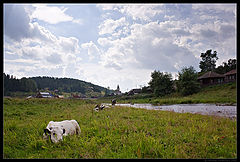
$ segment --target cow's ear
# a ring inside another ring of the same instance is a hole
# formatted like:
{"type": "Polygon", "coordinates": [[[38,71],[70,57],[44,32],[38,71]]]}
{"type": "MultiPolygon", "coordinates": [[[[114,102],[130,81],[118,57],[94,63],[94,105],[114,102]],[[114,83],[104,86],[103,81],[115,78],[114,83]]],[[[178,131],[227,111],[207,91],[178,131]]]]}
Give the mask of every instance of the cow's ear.
{"type": "Polygon", "coordinates": [[[63,135],[65,133],[65,129],[63,129],[63,135]]]}

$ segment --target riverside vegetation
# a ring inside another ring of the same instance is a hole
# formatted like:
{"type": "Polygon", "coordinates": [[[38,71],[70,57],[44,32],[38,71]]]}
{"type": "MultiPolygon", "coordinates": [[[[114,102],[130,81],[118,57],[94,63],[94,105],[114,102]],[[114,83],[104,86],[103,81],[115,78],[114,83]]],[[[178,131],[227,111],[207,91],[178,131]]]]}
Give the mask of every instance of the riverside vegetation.
{"type": "MultiPolygon", "coordinates": [[[[156,105],[169,104],[167,105],[174,104],[187,104],[208,103],[216,103],[227,104],[231,105],[237,103],[237,97],[236,82],[232,82],[234,83],[228,83],[224,84],[214,85],[203,88],[197,93],[191,94],[193,95],[184,96],[177,92],[166,95],[162,97],[155,97],[154,95],[150,94],[139,94],[131,96],[123,96],[115,97],[116,99],[117,98],[118,103],[150,103],[156,105]]],[[[102,102],[109,102],[113,97],[110,97],[106,98],[106,97],[99,100],[102,102]]]]}
{"type": "MultiPolygon", "coordinates": [[[[3,98],[3,158],[165,158],[211,158],[237,158],[237,125],[235,120],[213,116],[185,113],[178,113],[165,111],[149,110],[115,106],[111,108],[107,108],[99,112],[93,111],[94,106],[101,100],[59,99],[35,99],[3,98]],[[80,136],[73,135],[65,137],[62,142],[55,144],[42,139],[43,130],[51,120],[56,121],[66,120],[67,119],[73,119],[77,120],[81,128],[81,132],[80,136]]],[[[199,92],[199,97],[193,95],[191,98],[194,102],[194,98],[202,98],[208,101],[214,101],[209,98],[212,94],[219,95],[211,92],[211,87],[209,87],[208,95],[205,91],[199,92]]],[[[220,98],[233,102],[226,96],[230,95],[234,100],[235,94],[223,93],[220,98]]],[[[163,99],[155,99],[161,102],[163,99]]],[[[232,92],[236,87],[231,89],[229,88],[232,92]]],[[[177,100],[181,99],[176,96],[177,100]]]]}

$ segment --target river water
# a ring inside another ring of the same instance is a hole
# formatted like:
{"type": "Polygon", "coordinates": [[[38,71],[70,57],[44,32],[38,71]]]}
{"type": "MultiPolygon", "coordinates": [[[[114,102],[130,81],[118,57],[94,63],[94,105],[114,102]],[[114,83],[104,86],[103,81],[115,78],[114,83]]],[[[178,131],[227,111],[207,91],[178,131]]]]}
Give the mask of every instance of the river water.
{"type": "Polygon", "coordinates": [[[224,117],[232,118],[236,118],[237,114],[237,106],[219,106],[215,104],[184,104],[166,105],[157,106],[150,104],[116,104],[116,106],[124,106],[138,108],[142,108],[151,110],[155,110],[172,111],[179,113],[189,113],[207,115],[214,115],[224,117]]]}

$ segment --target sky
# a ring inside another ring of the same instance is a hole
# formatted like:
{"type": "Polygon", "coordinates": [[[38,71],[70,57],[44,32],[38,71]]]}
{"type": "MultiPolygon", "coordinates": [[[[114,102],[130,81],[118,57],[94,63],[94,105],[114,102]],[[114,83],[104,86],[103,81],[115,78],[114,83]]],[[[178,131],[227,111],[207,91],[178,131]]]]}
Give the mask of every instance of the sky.
{"type": "Polygon", "coordinates": [[[172,74],[173,79],[176,79],[178,73],[184,67],[193,66],[196,71],[200,71],[199,66],[201,59],[200,55],[210,49],[217,52],[218,59],[216,64],[218,66],[230,59],[236,59],[236,4],[231,3],[185,4],[169,3],[140,4],[142,3],[118,4],[114,3],[110,4],[102,3],[103,4],[59,3],[28,3],[24,4],[4,3],[3,6],[3,72],[14,76],[19,79],[23,77],[45,76],[62,78],[64,77],[77,79],[93,83],[94,84],[115,90],[118,84],[122,92],[126,92],[134,88],[140,88],[147,85],[151,79],[151,73],[155,70],[172,74]]]}

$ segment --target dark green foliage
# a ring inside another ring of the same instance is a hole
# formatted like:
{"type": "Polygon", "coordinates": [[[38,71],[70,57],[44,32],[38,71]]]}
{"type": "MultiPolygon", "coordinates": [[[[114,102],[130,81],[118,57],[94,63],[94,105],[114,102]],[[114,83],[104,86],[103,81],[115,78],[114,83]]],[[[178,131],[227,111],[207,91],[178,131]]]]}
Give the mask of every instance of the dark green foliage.
{"type": "Polygon", "coordinates": [[[229,63],[223,62],[222,65],[218,66],[214,71],[220,74],[223,74],[228,72],[234,69],[236,69],[237,61],[236,59],[229,59],[228,62],[229,63]]]}
{"type": "Polygon", "coordinates": [[[106,89],[106,88],[99,86],[95,85],[91,83],[75,79],[69,78],[64,78],[46,77],[42,77],[38,76],[40,77],[34,77],[30,78],[32,79],[37,83],[38,89],[43,89],[47,88],[51,91],[53,91],[56,89],[60,90],[58,91],[69,92],[78,92],[84,94],[87,92],[92,90],[92,91],[101,93],[101,91],[105,91],[106,89]]]}
{"type": "Polygon", "coordinates": [[[204,53],[203,54],[202,52],[200,57],[202,58],[202,62],[201,60],[200,63],[199,67],[201,70],[201,72],[205,72],[214,70],[216,66],[216,60],[218,60],[217,53],[215,50],[213,53],[212,52],[211,54],[212,50],[208,50],[204,53]]]}
{"type": "Polygon", "coordinates": [[[24,77],[20,79],[19,82],[19,87],[20,91],[29,92],[33,91],[34,92],[38,91],[37,90],[37,85],[35,81],[31,79],[28,79],[24,77]]]}
{"type": "Polygon", "coordinates": [[[66,78],[46,77],[47,76],[39,77],[41,76],[37,77],[26,78],[24,77],[20,79],[17,79],[12,76],[4,74],[3,78],[4,82],[4,94],[5,96],[12,95],[11,91],[12,92],[37,92],[37,90],[46,90],[46,89],[50,91],[58,90],[59,95],[63,92],[69,93],[76,92],[86,95],[87,94],[91,94],[95,96],[100,96],[102,91],[106,93],[104,94],[110,94],[111,90],[108,89],[91,83],[75,79],[70,78],[66,78]]]}
{"type": "Polygon", "coordinates": [[[18,79],[14,78],[14,77],[7,74],[7,75],[4,73],[3,72],[4,76],[3,74],[4,88],[4,94],[5,96],[10,94],[10,92],[14,92],[18,91],[23,92],[36,92],[37,90],[37,85],[35,81],[34,80],[23,77],[24,78],[18,79]]]}
{"type": "Polygon", "coordinates": [[[153,93],[157,96],[163,96],[167,94],[171,94],[169,93],[173,92],[173,86],[172,75],[169,73],[165,73],[165,74],[159,71],[156,71],[155,69],[155,71],[151,73],[151,77],[152,77],[151,81],[149,83],[150,87],[153,91],[153,93]]]}
{"type": "Polygon", "coordinates": [[[188,67],[190,68],[185,67],[180,71],[182,72],[178,72],[179,80],[177,82],[177,89],[182,95],[187,96],[185,95],[190,95],[199,91],[200,90],[200,86],[198,82],[197,81],[198,73],[194,70],[193,66],[188,67]]]}

